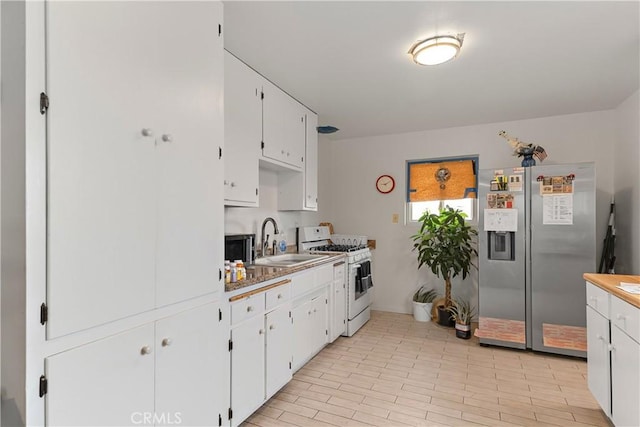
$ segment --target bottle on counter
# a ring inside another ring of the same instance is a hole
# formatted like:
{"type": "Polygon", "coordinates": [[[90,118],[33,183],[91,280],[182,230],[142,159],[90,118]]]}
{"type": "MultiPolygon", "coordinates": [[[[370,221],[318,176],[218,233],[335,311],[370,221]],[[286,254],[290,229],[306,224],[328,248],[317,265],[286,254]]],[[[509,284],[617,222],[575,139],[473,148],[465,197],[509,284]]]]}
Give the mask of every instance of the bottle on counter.
{"type": "Polygon", "coordinates": [[[225,260],[225,267],[224,265],[225,271],[225,282],[226,284],[231,283],[231,269],[230,262],[229,260],[225,260]]]}
{"type": "Polygon", "coordinates": [[[230,283],[234,283],[237,282],[237,266],[235,262],[231,262],[230,265],[230,283]]]}
{"type": "Polygon", "coordinates": [[[246,275],[244,265],[242,260],[235,260],[237,272],[237,281],[240,281],[245,279],[246,275]]]}

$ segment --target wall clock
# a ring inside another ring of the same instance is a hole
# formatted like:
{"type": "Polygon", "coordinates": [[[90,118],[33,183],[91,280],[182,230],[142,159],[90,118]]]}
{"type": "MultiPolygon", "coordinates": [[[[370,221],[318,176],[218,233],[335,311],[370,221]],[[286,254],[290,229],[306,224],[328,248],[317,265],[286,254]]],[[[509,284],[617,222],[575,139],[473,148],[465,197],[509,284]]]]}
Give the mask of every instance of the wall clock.
{"type": "Polygon", "coordinates": [[[392,192],[395,187],[395,182],[394,178],[389,175],[382,175],[377,178],[376,183],[376,188],[380,193],[385,194],[392,192]]]}

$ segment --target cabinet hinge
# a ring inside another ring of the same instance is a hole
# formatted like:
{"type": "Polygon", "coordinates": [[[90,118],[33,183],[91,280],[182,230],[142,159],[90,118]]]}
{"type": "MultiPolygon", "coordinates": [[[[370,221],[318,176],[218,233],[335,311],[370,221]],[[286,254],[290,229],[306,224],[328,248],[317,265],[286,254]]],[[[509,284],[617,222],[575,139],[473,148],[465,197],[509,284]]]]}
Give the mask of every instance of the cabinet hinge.
{"type": "Polygon", "coordinates": [[[223,320],[222,319],[222,312],[220,308],[219,310],[219,321],[223,320]]]}
{"type": "Polygon", "coordinates": [[[325,330],[325,335],[328,335],[328,330],[325,330]]]}
{"type": "Polygon", "coordinates": [[[222,271],[219,267],[219,281],[222,280],[222,271]]]}
{"type": "Polygon", "coordinates": [[[328,304],[328,299],[325,299],[325,304],[328,304]]]}
{"type": "Polygon", "coordinates": [[[40,98],[40,112],[43,116],[46,113],[49,107],[49,99],[46,93],[42,92],[41,91],[40,98]]]}
{"type": "Polygon", "coordinates": [[[228,350],[231,351],[233,350],[233,341],[230,339],[228,343],[228,350]]]}
{"type": "Polygon", "coordinates": [[[42,398],[46,393],[47,395],[48,387],[48,382],[47,378],[43,375],[42,375],[39,380],[39,397],[41,397],[42,398]]]}
{"type": "Polygon", "coordinates": [[[261,98],[263,101],[264,97],[264,93],[265,92],[261,91],[261,98]]]}
{"type": "Polygon", "coordinates": [[[259,191],[257,187],[256,190],[256,196],[258,196],[259,191]]]}
{"type": "Polygon", "coordinates": [[[219,147],[219,159],[223,158],[222,157],[222,149],[223,148],[219,147]]]}
{"type": "Polygon", "coordinates": [[[222,425],[222,417],[220,413],[219,415],[218,422],[218,426],[221,427],[222,425]]]}
{"type": "Polygon", "coordinates": [[[222,26],[220,23],[218,26],[218,36],[221,36],[222,34],[222,26]]]}
{"type": "Polygon", "coordinates": [[[261,149],[264,149],[265,148],[265,144],[264,141],[261,141],[261,149]]]}
{"type": "Polygon", "coordinates": [[[231,408],[229,408],[228,413],[228,419],[231,420],[233,416],[233,412],[231,408]]]}
{"type": "Polygon", "coordinates": [[[42,303],[40,309],[40,321],[41,325],[45,325],[48,319],[48,308],[46,304],[44,303],[42,303]]]}
{"type": "Polygon", "coordinates": [[[304,162],[304,157],[301,157],[301,161],[304,162]]]}
{"type": "Polygon", "coordinates": [[[289,369],[292,369],[292,364],[293,363],[289,362],[289,369]]]}

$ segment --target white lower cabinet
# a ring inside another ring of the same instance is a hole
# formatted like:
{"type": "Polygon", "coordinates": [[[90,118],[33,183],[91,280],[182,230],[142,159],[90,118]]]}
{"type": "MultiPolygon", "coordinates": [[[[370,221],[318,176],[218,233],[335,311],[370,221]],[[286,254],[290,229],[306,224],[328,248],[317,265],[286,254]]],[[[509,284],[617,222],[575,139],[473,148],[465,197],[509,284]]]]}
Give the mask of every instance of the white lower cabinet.
{"type": "Polygon", "coordinates": [[[51,356],[45,359],[45,369],[48,387],[45,405],[47,426],[88,426],[165,425],[178,424],[198,426],[217,425],[223,410],[227,405],[227,398],[215,384],[220,384],[223,391],[226,381],[219,365],[219,356],[224,358],[223,338],[219,318],[219,305],[212,303],[51,356]]]}
{"type": "Polygon", "coordinates": [[[611,418],[615,426],[640,426],[640,357],[640,309],[613,295],[609,294],[587,281],[587,303],[588,385],[590,390],[607,416],[611,418]]]}
{"type": "Polygon", "coordinates": [[[609,320],[596,311],[593,307],[587,306],[587,339],[588,379],[588,386],[594,397],[607,415],[611,417],[611,398],[610,375],[609,344],[610,340],[609,333],[609,320]]]}
{"type": "Polygon", "coordinates": [[[323,288],[321,292],[313,294],[307,299],[297,303],[295,308],[292,310],[293,324],[293,368],[294,372],[298,370],[316,354],[328,342],[328,309],[327,288],[323,288]]]}
{"type": "Polygon", "coordinates": [[[291,357],[292,353],[291,340],[290,279],[285,279],[284,283],[264,292],[250,294],[231,303],[232,322],[230,338],[231,388],[230,424],[237,426],[291,379],[291,357]]]}
{"type": "Polygon", "coordinates": [[[338,337],[346,332],[347,310],[345,271],[346,269],[346,263],[342,261],[334,264],[333,269],[334,270],[333,277],[332,291],[330,301],[330,342],[335,341],[338,337]]]}

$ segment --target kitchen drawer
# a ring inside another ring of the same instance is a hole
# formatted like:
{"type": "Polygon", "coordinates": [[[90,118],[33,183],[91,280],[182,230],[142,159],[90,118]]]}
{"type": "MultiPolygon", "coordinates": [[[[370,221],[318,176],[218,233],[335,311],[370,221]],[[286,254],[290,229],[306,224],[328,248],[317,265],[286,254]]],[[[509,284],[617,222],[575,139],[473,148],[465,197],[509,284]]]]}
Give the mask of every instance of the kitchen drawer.
{"type": "Polygon", "coordinates": [[[280,305],[285,302],[290,300],[291,294],[291,280],[287,279],[282,281],[275,284],[273,288],[266,291],[266,310],[268,311],[280,305]]]}
{"type": "Polygon", "coordinates": [[[319,286],[331,283],[333,281],[334,275],[333,264],[323,266],[319,267],[318,266],[315,272],[315,285],[319,286]]]}
{"type": "Polygon", "coordinates": [[[637,342],[640,343],[640,309],[633,306],[617,297],[613,296],[611,298],[611,322],[630,337],[637,342]]]}
{"type": "Polygon", "coordinates": [[[591,283],[586,282],[586,298],[587,304],[606,318],[610,320],[610,294],[606,291],[599,287],[591,283]]]}
{"type": "Polygon", "coordinates": [[[247,296],[232,302],[231,303],[231,324],[237,324],[258,314],[263,315],[265,308],[265,292],[259,293],[247,296]]]}

